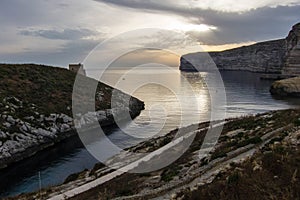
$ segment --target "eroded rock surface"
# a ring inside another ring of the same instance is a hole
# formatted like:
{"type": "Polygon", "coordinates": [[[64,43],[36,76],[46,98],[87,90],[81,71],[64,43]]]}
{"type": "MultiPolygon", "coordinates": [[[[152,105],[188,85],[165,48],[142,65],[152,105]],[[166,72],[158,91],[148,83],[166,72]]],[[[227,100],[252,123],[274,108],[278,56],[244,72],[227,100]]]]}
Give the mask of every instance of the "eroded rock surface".
{"type": "Polygon", "coordinates": [[[293,78],[276,81],[272,84],[270,91],[273,95],[284,96],[296,96],[300,97],[300,77],[297,77],[293,78]]]}

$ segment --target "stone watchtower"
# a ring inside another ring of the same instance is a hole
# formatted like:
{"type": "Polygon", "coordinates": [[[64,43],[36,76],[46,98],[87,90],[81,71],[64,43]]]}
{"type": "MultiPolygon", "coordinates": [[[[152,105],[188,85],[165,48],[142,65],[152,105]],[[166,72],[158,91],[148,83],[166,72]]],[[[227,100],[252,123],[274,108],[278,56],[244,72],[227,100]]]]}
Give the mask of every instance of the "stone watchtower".
{"type": "Polygon", "coordinates": [[[80,63],[78,64],[69,64],[69,70],[74,72],[77,73],[81,74],[82,75],[86,76],[86,72],[83,66],[84,65],[80,63]]]}

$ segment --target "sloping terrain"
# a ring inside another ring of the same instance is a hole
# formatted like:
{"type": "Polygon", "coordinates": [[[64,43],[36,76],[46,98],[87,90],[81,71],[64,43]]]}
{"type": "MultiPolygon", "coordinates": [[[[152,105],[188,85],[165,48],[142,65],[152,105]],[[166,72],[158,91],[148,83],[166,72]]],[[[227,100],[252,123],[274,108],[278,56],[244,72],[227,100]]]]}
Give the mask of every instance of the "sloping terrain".
{"type": "MultiPolygon", "coordinates": [[[[176,139],[185,138],[195,135],[195,139],[187,151],[174,163],[163,169],[148,173],[141,174],[119,173],[101,164],[97,164],[91,171],[84,171],[80,173],[71,175],[62,185],[43,190],[40,194],[36,193],[21,195],[11,199],[34,199],[41,195],[45,198],[60,199],[174,199],[281,199],[299,199],[299,175],[300,119],[300,110],[285,110],[277,111],[234,119],[226,120],[222,134],[214,148],[209,154],[200,157],[202,150],[200,149],[205,135],[209,126],[207,122],[187,127],[182,129],[182,136],[176,139]],[[258,190],[255,194],[248,196],[256,190],[258,190]],[[197,131],[190,132],[190,129],[197,131]]],[[[166,148],[170,144],[176,144],[175,140],[171,142],[178,130],[174,130],[164,136],[146,141],[127,150],[137,153],[153,152],[154,156],[150,159],[150,163],[160,157],[154,152],[164,149],[169,152],[173,152],[180,148],[180,144],[166,148]]],[[[143,158],[138,157],[127,157],[130,162],[140,161],[138,165],[143,165],[143,158]]],[[[120,153],[119,157],[124,159],[124,154],[120,153]]],[[[118,156],[112,159],[118,160],[118,156]]]]}
{"type": "MultiPolygon", "coordinates": [[[[62,68],[29,64],[16,65],[0,64],[0,168],[3,168],[10,164],[30,156],[43,149],[53,145],[58,142],[71,136],[77,134],[74,130],[75,126],[72,114],[72,99],[73,85],[77,74],[62,68]]],[[[113,88],[88,77],[80,76],[86,85],[81,85],[81,90],[89,92],[90,85],[97,84],[97,90],[94,99],[90,99],[84,94],[76,94],[79,101],[75,106],[81,106],[95,100],[96,104],[95,106],[96,112],[81,113],[77,124],[80,127],[84,126],[88,128],[91,124],[99,122],[102,125],[110,125],[114,123],[114,118],[113,114],[117,114],[124,112],[129,111],[132,117],[137,116],[144,106],[143,102],[122,92],[117,90],[118,108],[114,110],[111,109],[111,100],[113,88]],[[130,99],[129,108],[127,107],[124,99],[130,99]]]]}

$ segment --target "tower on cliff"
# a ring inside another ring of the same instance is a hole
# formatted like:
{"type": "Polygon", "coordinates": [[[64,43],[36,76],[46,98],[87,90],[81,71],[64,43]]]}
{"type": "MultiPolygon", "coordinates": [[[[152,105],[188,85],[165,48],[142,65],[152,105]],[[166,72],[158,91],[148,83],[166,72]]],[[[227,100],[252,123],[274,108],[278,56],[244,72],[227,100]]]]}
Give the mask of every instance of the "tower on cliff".
{"type": "Polygon", "coordinates": [[[77,73],[81,74],[82,75],[86,76],[86,72],[83,66],[84,65],[80,63],[78,64],[69,64],[69,70],[74,72],[77,73]]]}

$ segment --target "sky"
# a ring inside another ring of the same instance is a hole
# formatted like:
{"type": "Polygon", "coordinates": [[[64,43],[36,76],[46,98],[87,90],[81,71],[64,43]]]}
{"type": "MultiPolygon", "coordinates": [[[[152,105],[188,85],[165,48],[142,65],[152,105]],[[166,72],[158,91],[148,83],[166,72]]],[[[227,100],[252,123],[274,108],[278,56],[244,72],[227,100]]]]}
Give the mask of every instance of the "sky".
{"type": "MultiPolygon", "coordinates": [[[[173,51],[180,55],[200,51],[216,51],[255,43],[261,41],[282,38],[286,37],[292,25],[300,22],[300,0],[255,0],[249,1],[239,0],[137,0],[0,0],[0,63],[36,63],[66,67],[70,63],[83,62],[94,48],[98,45],[108,50],[97,57],[104,57],[110,53],[114,53],[118,50],[134,44],[134,48],[155,48],[173,51]],[[109,40],[107,45],[100,45],[109,40]]],[[[149,57],[155,57],[155,51],[142,50],[138,57],[136,52],[127,57],[145,59],[144,53],[149,52],[149,57]]]]}

